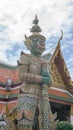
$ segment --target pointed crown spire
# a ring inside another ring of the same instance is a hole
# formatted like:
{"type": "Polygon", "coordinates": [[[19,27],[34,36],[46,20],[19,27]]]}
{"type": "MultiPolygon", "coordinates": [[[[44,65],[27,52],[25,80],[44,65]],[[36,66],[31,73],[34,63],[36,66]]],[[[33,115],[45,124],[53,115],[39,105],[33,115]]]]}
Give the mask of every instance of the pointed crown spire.
{"type": "Polygon", "coordinates": [[[38,24],[39,20],[38,21],[37,15],[35,15],[35,19],[33,20],[33,24],[34,24],[30,30],[30,32],[34,33],[35,31],[35,33],[38,32],[38,33],[41,32],[41,29],[38,24]]]}
{"type": "Polygon", "coordinates": [[[38,24],[39,20],[38,21],[37,15],[35,15],[35,19],[33,20],[33,24],[36,24],[34,25],[38,24]]]}

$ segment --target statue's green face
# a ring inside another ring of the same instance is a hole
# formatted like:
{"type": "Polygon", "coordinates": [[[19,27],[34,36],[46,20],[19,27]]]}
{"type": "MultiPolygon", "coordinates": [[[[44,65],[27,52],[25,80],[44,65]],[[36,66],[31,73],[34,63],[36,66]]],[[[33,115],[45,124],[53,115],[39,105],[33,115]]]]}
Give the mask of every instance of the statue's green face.
{"type": "Polygon", "coordinates": [[[33,42],[31,46],[31,51],[34,55],[39,56],[43,53],[45,49],[45,45],[44,41],[39,38],[34,38],[33,42]]]}

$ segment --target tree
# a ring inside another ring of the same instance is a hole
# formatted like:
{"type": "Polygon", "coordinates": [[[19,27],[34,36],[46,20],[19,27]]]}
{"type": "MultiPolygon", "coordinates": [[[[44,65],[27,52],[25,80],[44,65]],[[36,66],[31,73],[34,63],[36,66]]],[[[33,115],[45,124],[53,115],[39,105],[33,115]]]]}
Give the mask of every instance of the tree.
{"type": "Polygon", "coordinates": [[[61,121],[59,122],[58,122],[57,126],[57,130],[73,130],[73,126],[67,121],[61,121]]]}

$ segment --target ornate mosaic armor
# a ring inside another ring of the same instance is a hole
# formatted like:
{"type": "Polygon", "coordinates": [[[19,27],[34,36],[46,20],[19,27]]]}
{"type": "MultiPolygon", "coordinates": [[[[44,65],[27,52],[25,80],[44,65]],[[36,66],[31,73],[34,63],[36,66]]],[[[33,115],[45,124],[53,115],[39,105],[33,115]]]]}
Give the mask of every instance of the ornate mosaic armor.
{"type": "Polygon", "coordinates": [[[41,89],[39,84],[38,81],[39,80],[40,80],[38,76],[39,74],[40,76],[41,70],[41,63],[39,59],[32,56],[33,55],[22,54],[20,59],[20,63],[21,63],[19,66],[20,75],[19,75],[22,82],[23,80],[23,84],[20,90],[20,94],[18,100],[19,105],[18,108],[19,127],[21,127],[22,124],[22,127],[26,128],[27,126],[28,128],[32,127],[32,125],[34,117],[35,112],[38,105],[39,100],[40,90],[41,89]],[[27,62],[26,64],[25,59],[24,57],[26,57],[27,62]],[[36,76],[37,74],[37,79],[35,79],[36,77],[34,77],[35,74],[36,76]],[[24,58],[24,63],[22,63],[23,59],[24,58]],[[25,82],[24,80],[24,76],[25,76],[25,82]],[[24,75],[25,73],[26,75],[24,75]],[[23,116],[24,114],[24,118],[23,116]]]}

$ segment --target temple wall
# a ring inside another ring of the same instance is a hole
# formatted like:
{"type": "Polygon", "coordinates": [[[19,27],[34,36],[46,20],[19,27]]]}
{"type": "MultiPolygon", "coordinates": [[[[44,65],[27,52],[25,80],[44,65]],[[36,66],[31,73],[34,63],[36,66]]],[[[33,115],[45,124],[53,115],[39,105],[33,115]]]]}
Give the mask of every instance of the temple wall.
{"type": "Polygon", "coordinates": [[[73,126],[73,105],[71,108],[71,123],[73,126]]]}
{"type": "Polygon", "coordinates": [[[73,116],[71,116],[71,123],[73,126],[73,116]]]}
{"type": "Polygon", "coordinates": [[[71,114],[73,117],[73,105],[71,108],[71,114]]]}
{"type": "Polygon", "coordinates": [[[73,105],[71,108],[71,123],[73,126],[73,105]]]}
{"type": "Polygon", "coordinates": [[[6,65],[0,64],[0,82],[5,83],[6,82],[8,78],[15,82],[19,81],[18,80],[18,68],[17,67],[13,67],[6,65]]]}

